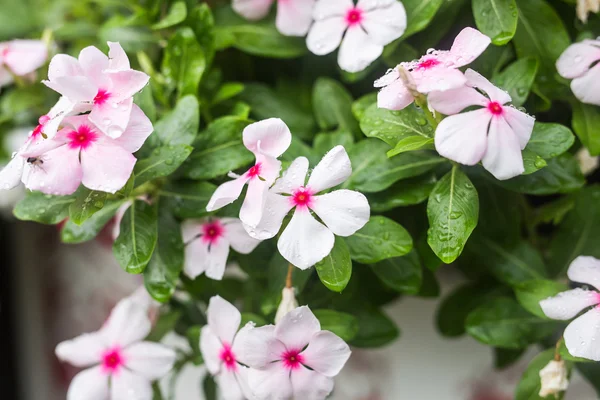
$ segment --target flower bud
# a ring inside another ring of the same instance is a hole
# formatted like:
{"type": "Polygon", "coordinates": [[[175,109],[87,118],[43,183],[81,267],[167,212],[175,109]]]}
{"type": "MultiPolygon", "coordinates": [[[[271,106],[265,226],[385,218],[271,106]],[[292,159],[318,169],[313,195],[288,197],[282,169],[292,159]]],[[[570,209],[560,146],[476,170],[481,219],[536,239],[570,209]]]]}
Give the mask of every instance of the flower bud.
{"type": "Polygon", "coordinates": [[[277,310],[275,318],[275,323],[277,323],[289,312],[297,308],[298,308],[298,303],[295,297],[294,289],[285,287],[282,291],[282,300],[277,310]]]}
{"type": "Polygon", "coordinates": [[[580,166],[581,170],[584,175],[588,175],[592,173],[596,169],[597,169],[600,163],[599,157],[595,156],[591,156],[588,150],[583,146],[575,155],[578,162],[580,166]]]}
{"type": "Polygon", "coordinates": [[[539,394],[540,397],[546,397],[550,395],[555,395],[567,389],[569,384],[567,370],[564,361],[551,360],[539,373],[541,381],[541,388],[539,394]]]}

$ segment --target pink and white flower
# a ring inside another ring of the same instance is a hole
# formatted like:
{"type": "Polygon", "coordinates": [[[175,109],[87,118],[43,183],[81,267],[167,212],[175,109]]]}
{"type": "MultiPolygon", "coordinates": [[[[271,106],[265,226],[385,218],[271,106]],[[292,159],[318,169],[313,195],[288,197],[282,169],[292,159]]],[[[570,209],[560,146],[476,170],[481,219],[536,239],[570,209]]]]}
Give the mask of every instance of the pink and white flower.
{"type": "Polygon", "coordinates": [[[275,325],[244,329],[238,334],[237,343],[243,362],[250,367],[248,374],[248,384],[255,398],[261,400],[291,399],[316,400],[323,400],[330,394],[334,386],[333,378],[342,370],[351,353],[349,347],[343,340],[331,332],[322,330],[318,320],[307,306],[303,306],[289,312],[275,325]]]}
{"type": "MultiPolygon", "coordinates": [[[[277,0],[277,7],[276,26],[279,32],[288,36],[306,36],[312,22],[312,11],[316,0],[277,0]]],[[[275,0],[233,0],[232,5],[233,9],[240,15],[249,20],[259,20],[267,16],[272,5],[275,0]]]]}
{"type": "Polygon", "coordinates": [[[432,92],[428,97],[430,107],[443,114],[450,115],[438,125],[435,135],[435,146],[438,153],[447,158],[466,165],[473,165],[481,161],[484,167],[498,179],[503,180],[517,176],[525,171],[521,152],[526,146],[531,136],[535,121],[533,117],[506,104],[512,101],[509,94],[498,88],[478,73],[470,69],[466,71],[467,86],[442,92],[432,92]],[[464,109],[471,106],[481,107],[476,110],[460,113],[464,109]],[[478,90],[484,92],[487,96],[482,95],[478,90]]]}
{"type": "Polygon", "coordinates": [[[133,155],[143,144],[154,128],[139,106],[133,105],[129,123],[121,137],[113,139],[103,134],[88,120],[87,115],[68,117],[63,120],[65,127],[58,132],[54,138],[38,141],[19,154],[32,165],[23,173],[23,181],[28,189],[41,191],[48,194],[65,195],[75,192],[81,182],[88,189],[114,193],[120,189],[127,183],[137,159],[133,155]]]}
{"type": "MultiPolygon", "coordinates": [[[[563,335],[567,349],[571,355],[596,361],[600,361],[600,348],[597,344],[597,340],[600,335],[600,293],[596,291],[578,288],[559,293],[557,296],[547,298],[539,303],[544,313],[550,318],[560,320],[569,320],[575,317],[583,310],[593,307],[570,323],[565,330],[563,335]]],[[[589,256],[579,256],[570,264],[567,275],[571,281],[587,284],[600,290],[600,260],[589,256]]]]}
{"type": "Polygon", "coordinates": [[[25,76],[33,72],[39,68],[45,63],[48,56],[48,50],[46,44],[40,40],[14,40],[0,43],[0,87],[7,85],[13,81],[13,75],[20,76],[25,76]]]}
{"type": "Polygon", "coordinates": [[[338,63],[341,69],[352,73],[362,71],[382,54],[384,46],[401,37],[405,31],[407,24],[406,12],[402,3],[397,0],[358,0],[356,6],[352,0],[318,0],[313,11],[314,22],[307,37],[307,48],[316,55],[325,55],[331,53],[339,46],[338,63]]]}
{"type": "Polygon", "coordinates": [[[298,157],[277,181],[268,194],[262,219],[256,227],[244,226],[251,236],[261,240],[273,237],[280,231],[283,220],[290,210],[295,209],[293,217],[279,238],[278,248],[283,257],[298,268],[307,269],[328,255],[333,248],[335,235],[346,237],[353,234],[368,222],[370,214],[369,204],[365,196],[359,192],[343,189],[320,195],[318,193],[334,187],[345,181],[352,173],[351,162],[343,146],[337,146],[328,152],[314,169],[307,183],[306,179],[309,163],[305,157],[298,157]],[[311,209],[322,220],[324,224],[317,221],[311,213],[311,209]]]}
{"type": "Polygon", "coordinates": [[[108,57],[97,48],[92,46],[84,48],[80,53],[78,59],[64,54],[59,54],[53,57],[49,65],[48,80],[42,81],[45,85],[66,97],[72,102],[91,112],[89,116],[90,121],[97,126],[100,131],[113,138],[118,138],[124,131],[129,123],[133,102],[133,95],[143,89],[148,82],[149,76],[142,72],[131,69],[128,58],[119,43],[107,42],[110,48],[108,57]]]}
{"type": "Polygon", "coordinates": [[[60,343],[55,351],[58,358],[77,367],[89,367],[76,375],[70,385],[67,395],[67,400],[76,400],[105,399],[120,400],[124,399],[151,400],[153,395],[151,382],[162,377],[172,369],[176,356],[172,349],[157,343],[142,341],[151,331],[151,323],[147,316],[147,311],[137,303],[129,299],[124,299],[116,305],[103,327],[97,332],[85,334],[74,339],[60,343]]]}
{"type": "Polygon", "coordinates": [[[248,368],[241,364],[239,359],[240,349],[240,340],[238,339],[247,328],[243,328],[238,334],[241,318],[241,314],[234,306],[219,296],[215,296],[210,299],[208,308],[206,313],[208,324],[201,329],[200,348],[206,366],[211,375],[215,377],[223,398],[227,400],[243,400],[251,397],[247,384],[248,368]]]}
{"type": "Polygon", "coordinates": [[[212,219],[189,220],[182,222],[182,234],[185,245],[185,260],[184,271],[192,280],[204,272],[210,279],[221,280],[224,274],[230,247],[240,254],[250,254],[261,242],[249,236],[239,219],[233,218],[210,218],[212,219]]]}
{"type": "Polygon", "coordinates": [[[229,173],[235,179],[219,186],[213,194],[206,208],[209,212],[217,210],[233,202],[238,199],[245,185],[248,184],[248,188],[244,202],[240,211],[240,219],[249,226],[255,226],[261,220],[267,191],[279,175],[281,168],[281,163],[277,158],[283,154],[290,146],[292,137],[289,128],[281,119],[273,118],[251,124],[243,130],[243,142],[246,148],[254,154],[256,159],[255,165],[246,172],[240,176],[229,173]]]}
{"type": "Polygon", "coordinates": [[[488,47],[491,42],[490,38],[475,29],[467,27],[460,32],[449,51],[431,50],[417,61],[403,62],[397,67],[391,70],[384,76],[375,82],[374,87],[382,88],[378,95],[378,107],[393,110],[400,110],[411,104],[415,100],[411,91],[425,94],[435,91],[443,91],[463,86],[467,80],[462,72],[458,68],[470,64],[488,47]],[[401,68],[407,76],[403,79],[398,68],[401,68]],[[409,80],[409,88],[404,80],[409,80]]]}
{"type": "Polygon", "coordinates": [[[570,86],[574,94],[581,102],[600,106],[600,62],[600,40],[592,40],[586,39],[579,43],[575,43],[568,47],[562,54],[557,61],[556,65],[558,72],[563,78],[572,79],[570,86]]]}

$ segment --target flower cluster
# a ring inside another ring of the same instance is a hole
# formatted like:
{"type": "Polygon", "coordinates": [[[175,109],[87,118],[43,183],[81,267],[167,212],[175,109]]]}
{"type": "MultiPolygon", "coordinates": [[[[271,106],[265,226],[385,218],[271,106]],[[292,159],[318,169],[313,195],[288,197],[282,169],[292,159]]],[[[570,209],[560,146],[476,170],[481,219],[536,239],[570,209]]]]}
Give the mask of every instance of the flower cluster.
{"type": "Polygon", "coordinates": [[[81,183],[89,189],[114,193],[123,187],[131,175],[136,159],[133,155],[143,144],[153,130],[152,124],[140,108],[133,104],[133,95],[138,92],[147,84],[149,77],[142,72],[131,69],[127,55],[118,43],[108,42],[110,50],[108,57],[95,47],[88,47],[82,50],[78,59],[62,54],[55,55],[50,63],[46,85],[63,95],[47,115],[39,117],[39,124],[30,134],[27,140],[0,174],[0,189],[12,189],[22,181],[28,189],[56,195],[66,195],[75,192],[81,183]]]}
{"type": "Polygon", "coordinates": [[[14,40],[0,43],[0,88],[13,82],[14,77],[27,77],[44,64],[48,56],[48,51],[47,46],[43,41],[37,40],[14,40]]]}
{"type": "Polygon", "coordinates": [[[350,356],[351,352],[347,344],[340,338],[331,332],[322,330],[319,322],[309,308],[305,306],[293,309],[274,325],[255,327],[253,323],[249,323],[238,331],[241,321],[241,314],[235,307],[220,297],[216,296],[211,298],[207,312],[208,325],[204,326],[201,333],[200,348],[209,371],[216,379],[225,400],[254,399],[258,400],[281,399],[298,399],[323,400],[332,392],[334,384],[332,378],[338,374],[350,356]]]}
{"type": "MultiPolygon", "coordinates": [[[[306,43],[309,50],[316,55],[327,55],[339,47],[338,64],[344,70],[352,73],[362,71],[382,54],[384,46],[401,37],[407,26],[406,8],[397,0],[360,0],[355,4],[353,0],[278,0],[276,24],[277,28],[282,34],[290,36],[307,36],[306,43]]],[[[274,0],[233,0],[233,10],[250,20],[265,18],[274,0]]]]}

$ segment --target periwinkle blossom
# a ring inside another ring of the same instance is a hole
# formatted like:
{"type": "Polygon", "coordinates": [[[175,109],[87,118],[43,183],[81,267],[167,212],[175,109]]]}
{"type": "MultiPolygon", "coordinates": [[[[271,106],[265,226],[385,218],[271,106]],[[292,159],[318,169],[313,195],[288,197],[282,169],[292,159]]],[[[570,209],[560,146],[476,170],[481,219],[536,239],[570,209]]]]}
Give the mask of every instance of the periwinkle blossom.
{"type": "Polygon", "coordinates": [[[337,186],[349,178],[352,172],[351,162],[343,146],[337,146],[328,152],[314,169],[306,184],[309,162],[305,157],[298,157],[276,182],[269,192],[265,204],[265,211],[259,224],[255,227],[244,226],[251,236],[263,240],[274,237],[280,230],[283,220],[290,210],[295,209],[292,218],[278,240],[278,249],[283,257],[298,268],[307,269],[327,256],[333,248],[336,235],[346,237],[353,234],[368,222],[370,214],[369,204],[365,196],[358,192],[345,189],[336,190],[322,195],[318,193],[337,186]],[[323,223],[317,221],[311,213],[311,209],[320,218],[323,223]]]}
{"type": "MultiPolygon", "coordinates": [[[[582,311],[589,308],[586,312],[572,321],[565,330],[563,335],[566,347],[571,355],[596,361],[600,361],[600,347],[598,343],[600,336],[600,292],[579,288],[575,288],[543,300],[539,304],[547,317],[558,320],[569,320],[575,317],[582,311]]],[[[570,265],[567,274],[571,281],[587,284],[600,291],[600,260],[590,256],[579,256],[570,265]]]]}
{"type": "Polygon", "coordinates": [[[254,226],[261,220],[267,191],[279,175],[281,168],[281,163],[277,158],[283,154],[291,144],[292,136],[288,127],[281,119],[271,118],[248,125],[243,132],[243,142],[246,148],[255,155],[255,165],[240,176],[234,174],[230,174],[234,179],[219,186],[213,194],[206,208],[209,212],[217,210],[235,201],[240,195],[245,185],[248,184],[246,196],[240,211],[240,218],[245,225],[254,226]]]}
{"type": "MultiPolygon", "coordinates": [[[[306,36],[312,22],[312,11],[316,0],[277,0],[277,7],[276,26],[279,32],[288,36],[306,36]]],[[[267,16],[271,7],[275,0],[232,0],[232,7],[238,14],[249,20],[259,20],[267,16]]]]}
{"type": "Polygon", "coordinates": [[[67,400],[130,400],[151,400],[153,396],[151,382],[162,377],[172,369],[176,356],[173,350],[160,344],[143,340],[151,331],[151,323],[148,318],[146,309],[132,299],[124,299],[117,304],[102,328],[97,332],[84,334],[74,339],[60,343],[55,351],[58,358],[77,367],[88,367],[73,378],[67,394],[67,400]]]}
{"type": "Polygon", "coordinates": [[[474,165],[481,161],[484,167],[498,179],[503,180],[517,176],[524,172],[524,165],[521,151],[525,148],[531,136],[535,121],[533,117],[506,104],[512,101],[510,95],[492,84],[485,78],[469,68],[465,74],[467,81],[466,86],[441,92],[433,92],[428,96],[429,106],[443,114],[449,115],[438,125],[435,135],[435,148],[442,156],[465,165],[474,165]],[[478,108],[474,110],[460,113],[464,109],[473,106],[478,108]],[[480,91],[486,93],[486,97],[480,91]]]}
{"type": "Polygon", "coordinates": [[[341,338],[331,332],[322,330],[318,320],[307,306],[302,306],[289,312],[275,325],[243,329],[238,336],[236,345],[243,362],[250,367],[248,374],[248,385],[255,399],[266,400],[300,399],[305,400],[323,400],[330,394],[334,386],[333,378],[341,371],[351,354],[349,347],[341,338]]]}
{"type": "Polygon", "coordinates": [[[226,400],[243,400],[247,398],[252,398],[247,385],[247,378],[248,368],[240,363],[240,342],[239,338],[247,328],[243,328],[238,334],[241,321],[241,314],[233,305],[219,296],[213,296],[210,300],[206,313],[207,317],[207,324],[201,329],[200,348],[206,366],[210,374],[214,376],[222,396],[226,400]]]}
{"type": "Polygon", "coordinates": [[[316,55],[327,55],[339,47],[338,62],[341,69],[353,73],[362,71],[382,54],[384,46],[399,38],[405,31],[407,24],[406,12],[402,3],[397,0],[358,0],[356,6],[352,0],[317,0],[313,12],[314,23],[307,36],[307,48],[316,55]]]}
{"type": "Polygon", "coordinates": [[[577,0],[576,12],[577,16],[584,24],[587,23],[589,13],[598,13],[600,10],[600,0],[577,0]]]}
{"type": "Polygon", "coordinates": [[[378,107],[393,110],[400,110],[411,104],[414,100],[413,91],[425,94],[435,91],[443,91],[463,86],[466,82],[465,76],[458,68],[462,67],[471,63],[488,47],[491,42],[490,38],[475,29],[467,27],[458,34],[450,50],[444,51],[431,49],[417,61],[403,62],[375,82],[374,87],[382,88],[378,94],[378,107]],[[402,78],[401,73],[407,74],[402,78]]]}
{"type": "Polygon", "coordinates": [[[586,39],[579,43],[575,43],[569,46],[561,55],[557,61],[556,65],[558,72],[563,78],[572,79],[570,86],[572,91],[579,100],[584,103],[600,106],[600,62],[600,40],[592,40],[586,39]]]}
{"type": "Polygon", "coordinates": [[[210,279],[221,280],[224,274],[230,247],[240,254],[250,254],[260,242],[248,235],[239,219],[233,218],[208,218],[197,220],[187,220],[182,223],[182,235],[185,246],[185,258],[184,271],[187,276],[193,279],[204,272],[210,279]]]}
{"type": "Polygon", "coordinates": [[[48,80],[42,81],[45,85],[66,97],[84,111],[90,111],[89,120],[96,125],[101,132],[113,138],[118,138],[123,133],[129,122],[133,103],[133,95],[142,90],[149,80],[149,76],[143,72],[131,69],[128,57],[119,43],[108,42],[109,50],[108,57],[97,48],[92,46],[87,47],[81,50],[78,59],[65,54],[59,54],[53,57],[50,63],[48,73],[48,80]]]}
{"type": "Polygon", "coordinates": [[[0,87],[7,85],[13,81],[13,75],[18,76],[25,76],[33,72],[39,68],[45,63],[48,56],[48,51],[47,46],[42,40],[14,40],[0,43],[0,87]]]}

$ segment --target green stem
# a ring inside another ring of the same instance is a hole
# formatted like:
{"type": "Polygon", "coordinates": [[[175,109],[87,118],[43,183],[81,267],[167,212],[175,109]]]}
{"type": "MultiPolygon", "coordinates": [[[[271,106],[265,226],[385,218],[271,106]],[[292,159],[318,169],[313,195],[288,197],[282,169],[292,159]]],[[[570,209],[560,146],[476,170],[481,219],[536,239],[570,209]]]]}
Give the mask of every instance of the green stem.
{"type": "Polygon", "coordinates": [[[425,96],[420,95],[419,97],[415,98],[415,103],[422,111],[425,117],[429,123],[434,129],[434,132],[437,127],[439,123],[439,122],[434,116],[430,110],[429,110],[427,101],[425,97],[425,96]]]}

